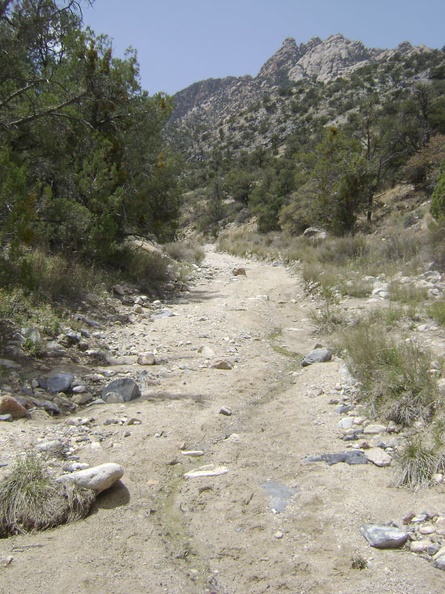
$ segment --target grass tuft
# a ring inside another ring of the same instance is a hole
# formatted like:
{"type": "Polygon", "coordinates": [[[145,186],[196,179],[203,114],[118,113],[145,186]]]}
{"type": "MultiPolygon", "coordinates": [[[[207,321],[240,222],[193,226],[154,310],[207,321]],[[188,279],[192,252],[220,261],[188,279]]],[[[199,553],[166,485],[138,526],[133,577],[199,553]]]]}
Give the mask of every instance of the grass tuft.
{"type": "Polygon", "coordinates": [[[57,483],[46,471],[41,462],[36,456],[29,455],[18,459],[10,475],[0,483],[0,537],[6,537],[16,534],[48,529],[67,523],[72,522],[87,516],[95,499],[94,493],[89,490],[81,489],[74,485],[66,485],[57,483]]]}
{"type": "Polygon", "coordinates": [[[410,488],[425,487],[430,485],[435,474],[445,472],[445,451],[442,443],[436,440],[432,442],[430,435],[416,435],[408,439],[404,447],[395,459],[395,486],[405,486],[410,488]]]}

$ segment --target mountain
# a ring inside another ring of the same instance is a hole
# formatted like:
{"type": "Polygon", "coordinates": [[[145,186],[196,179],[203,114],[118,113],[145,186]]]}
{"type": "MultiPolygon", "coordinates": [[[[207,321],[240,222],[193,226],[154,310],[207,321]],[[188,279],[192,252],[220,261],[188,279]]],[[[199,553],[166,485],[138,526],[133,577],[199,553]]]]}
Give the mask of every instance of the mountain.
{"type": "Polygon", "coordinates": [[[339,33],[324,40],[315,37],[305,44],[297,44],[293,38],[286,38],[281,47],[262,67],[256,76],[230,77],[200,81],[177,93],[173,98],[176,106],[166,130],[166,138],[190,160],[198,160],[217,143],[221,146],[230,145],[232,150],[242,149],[253,150],[256,146],[270,147],[274,142],[280,144],[300,126],[303,118],[322,116],[326,123],[339,123],[348,105],[354,105],[358,96],[370,89],[381,94],[394,91],[396,87],[428,79],[434,66],[444,58],[443,52],[422,46],[413,46],[406,41],[393,50],[368,48],[359,41],[350,41],[339,33]]]}

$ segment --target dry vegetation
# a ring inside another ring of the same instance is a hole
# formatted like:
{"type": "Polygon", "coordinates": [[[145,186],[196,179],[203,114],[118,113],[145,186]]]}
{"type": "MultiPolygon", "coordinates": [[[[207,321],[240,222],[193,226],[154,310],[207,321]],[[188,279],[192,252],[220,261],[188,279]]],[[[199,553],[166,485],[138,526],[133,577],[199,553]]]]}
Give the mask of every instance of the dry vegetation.
{"type": "Polygon", "coordinates": [[[401,277],[416,277],[432,266],[436,270],[443,269],[443,231],[430,220],[427,201],[419,208],[419,199],[413,201],[409,187],[401,186],[382,197],[374,228],[352,236],[323,239],[287,236],[279,233],[264,235],[239,229],[222,233],[218,240],[220,248],[231,253],[260,259],[279,260],[292,265],[302,274],[307,290],[318,298],[320,304],[310,312],[315,334],[327,337],[340,355],[346,359],[351,370],[362,385],[361,404],[372,419],[395,423],[405,433],[405,445],[397,457],[395,467],[395,484],[416,487],[430,483],[434,474],[445,471],[445,442],[443,435],[445,404],[437,382],[444,364],[432,352],[412,339],[410,332],[415,323],[432,321],[445,326],[445,302],[443,297],[431,298],[424,287],[400,282],[401,277]],[[387,284],[389,298],[365,314],[350,316],[342,303],[347,298],[369,298],[376,279],[387,284]],[[405,224],[411,216],[417,221],[414,226],[405,224]],[[432,361],[436,361],[436,368],[432,370],[432,361]]]}

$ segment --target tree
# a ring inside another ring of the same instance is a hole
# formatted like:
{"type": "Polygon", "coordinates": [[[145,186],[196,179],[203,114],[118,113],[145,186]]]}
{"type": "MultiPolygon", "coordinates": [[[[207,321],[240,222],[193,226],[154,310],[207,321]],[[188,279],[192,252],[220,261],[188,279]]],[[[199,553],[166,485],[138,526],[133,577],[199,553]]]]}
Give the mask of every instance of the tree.
{"type": "Polygon", "coordinates": [[[335,127],[331,127],[321,142],[316,145],[313,152],[300,153],[296,157],[297,164],[296,179],[297,188],[290,203],[283,211],[281,217],[282,223],[288,231],[299,230],[306,221],[323,225],[337,235],[353,232],[358,214],[364,209],[368,173],[364,153],[358,141],[350,138],[335,127]],[[286,215],[290,219],[285,222],[286,215]]]}
{"type": "Polygon", "coordinates": [[[123,60],[114,58],[111,41],[105,36],[96,37],[90,29],[82,29],[81,3],[65,0],[13,0],[0,3],[0,123],[1,161],[8,165],[8,172],[0,175],[0,188],[4,189],[0,201],[0,231],[5,241],[16,244],[38,245],[44,249],[89,260],[109,261],[127,234],[153,235],[159,239],[171,239],[174,235],[178,218],[179,198],[175,158],[164,149],[161,134],[172,108],[170,97],[162,95],[150,96],[140,88],[137,54],[130,49],[123,60]]]}

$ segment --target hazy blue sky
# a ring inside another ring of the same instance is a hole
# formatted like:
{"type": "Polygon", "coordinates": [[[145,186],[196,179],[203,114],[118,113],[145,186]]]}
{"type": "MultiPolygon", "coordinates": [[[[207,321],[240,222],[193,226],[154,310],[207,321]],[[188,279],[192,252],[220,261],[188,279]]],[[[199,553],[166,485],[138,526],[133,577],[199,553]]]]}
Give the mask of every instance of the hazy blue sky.
{"type": "Polygon", "coordinates": [[[278,50],[286,37],[294,37],[297,43],[305,43],[315,36],[324,39],[332,34],[341,33],[349,39],[362,41],[367,47],[394,48],[403,41],[439,48],[445,47],[445,0],[95,0],[93,7],[84,10],[84,20],[97,34],[104,33],[112,37],[116,55],[120,57],[129,46],[137,49],[141,72],[142,87],[152,94],[162,91],[172,94],[199,80],[229,76],[256,75],[264,62],[278,50]]]}

